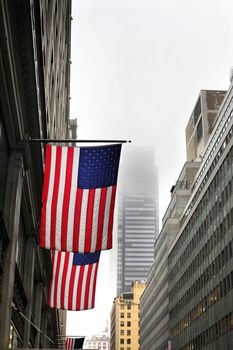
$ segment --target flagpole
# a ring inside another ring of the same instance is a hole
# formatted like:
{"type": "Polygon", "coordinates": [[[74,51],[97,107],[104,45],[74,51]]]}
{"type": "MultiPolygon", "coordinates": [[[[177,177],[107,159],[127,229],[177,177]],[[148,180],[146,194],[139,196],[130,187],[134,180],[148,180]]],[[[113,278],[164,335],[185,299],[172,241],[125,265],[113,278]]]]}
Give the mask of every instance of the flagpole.
{"type": "Polygon", "coordinates": [[[36,139],[29,137],[28,142],[46,143],[56,143],[54,142],[63,143],[123,143],[131,143],[131,140],[89,140],[71,139],[36,139]]]}

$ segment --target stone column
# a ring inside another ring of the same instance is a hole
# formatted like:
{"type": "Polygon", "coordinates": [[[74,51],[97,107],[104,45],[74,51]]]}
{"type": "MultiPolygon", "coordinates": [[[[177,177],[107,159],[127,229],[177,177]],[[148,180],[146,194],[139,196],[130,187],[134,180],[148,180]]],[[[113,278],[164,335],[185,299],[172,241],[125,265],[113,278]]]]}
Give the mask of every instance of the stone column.
{"type": "MultiPolygon", "coordinates": [[[[44,309],[42,313],[41,328],[42,332],[47,335],[47,331],[48,317],[48,310],[46,309],[44,309]]],[[[49,348],[50,346],[50,344],[48,344],[48,341],[46,337],[42,336],[41,337],[41,343],[43,348],[49,348]]]]}
{"type": "MultiPolygon", "coordinates": [[[[36,293],[35,298],[34,313],[35,317],[34,321],[36,326],[40,329],[41,329],[41,315],[42,309],[41,311],[42,303],[43,284],[42,282],[38,282],[36,285],[36,293]]],[[[39,348],[40,342],[40,338],[41,334],[38,330],[36,337],[35,346],[35,348],[39,348]]]]}
{"type": "Polygon", "coordinates": [[[10,326],[12,311],[12,304],[14,288],[15,264],[15,258],[18,235],[20,214],[22,192],[23,176],[24,175],[23,166],[21,155],[19,152],[14,151],[11,155],[9,161],[4,205],[3,216],[6,228],[10,241],[4,252],[3,269],[1,292],[2,298],[0,302],[0,349],[7,349],[9,346],[10,326]]]}
{"type": "MultiPolygon", "coordinates": [[[[35,257],[36,247],[36,243],[35,236],[29,236],[26,243],[26,253],[24,267],[24,278],[23,282],[25,287],[26,294],[28,299],[28,301],[25,312],[25,316],[30,320],[31,320],[32,309],[33,305],[33,293],[34,277],[35,257]]],[[[24,331],[23,346],[27,348],[29,345],[31,326],[30,322],[29,322],[25,320],[24,331]]]]}

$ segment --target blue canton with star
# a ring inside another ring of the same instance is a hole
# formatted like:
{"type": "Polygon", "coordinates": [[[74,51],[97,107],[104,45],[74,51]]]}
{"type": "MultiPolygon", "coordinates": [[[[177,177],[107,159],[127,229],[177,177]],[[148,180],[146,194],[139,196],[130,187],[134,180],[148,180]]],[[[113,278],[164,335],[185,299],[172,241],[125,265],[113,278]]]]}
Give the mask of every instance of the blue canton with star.
{"type": "Polygon", "coordinates": [[[100,255],[100,251],[96,251],[98,252],[90,253],[74,253],[73,261],[73,265],[85,265],[97,263],[99,260],[100,255]]]}
{"type": "Polygon", "coordinates": [[[118,172],[119,163],[121,148],[121,144],[117,145],[104,146],[92,147],[84,147],[80,148],[80,159],[79,163],[78,184],[78,188],[86,189],[107,187],[111,186],[116,185],[118,172]]]}

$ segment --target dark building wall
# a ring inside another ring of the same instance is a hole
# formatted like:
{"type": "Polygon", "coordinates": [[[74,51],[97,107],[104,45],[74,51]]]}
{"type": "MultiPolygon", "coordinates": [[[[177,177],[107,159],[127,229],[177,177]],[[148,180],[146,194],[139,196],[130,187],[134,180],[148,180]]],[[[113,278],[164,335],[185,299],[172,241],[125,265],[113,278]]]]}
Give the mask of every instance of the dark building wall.
{"type": "Polygon", "coordinates": [[[50,89],[56,93],[58,88],[63,97],[62,107],[56,109],[57,117],[53,121],[53,136],[67,135],[69,80],[69,65],[70,39],[70,1],[49,1],[40,2],[36,0],[10,0],[0,2],[0,80],[1,84],[0,95],[0,348],[8,348],[9,344],[13,347],[56,347],[57,336],[60,332],[60,313],[56,310],[48,309],[46,304],[51,271],[51,261],[49,251],[43,251],[38,248],[39,225],[43,176],[43,147],[39,144],[27,143],[27,137],[38,138],[47,137],[50,124],[50,119],[53,115],[51,107],[45,97],[45,88],[50,82],[50,89]],[[49,66],[44,55],[42,25],[44,25],[44,15],[48,9],[48,3],[52,4],[56,10],[49,20],[53,22],[53,18],[56,13],[63,13],[59,20],[63,22],[63,35],[58,42],[55,37],[51,37],[51,41],[64,45],[63,50],[67,57],[59,60],[64,62],[64,79],[55,86],[51,85],[52,76],[45,81],[45,65],[49,66]],[[47,337],[42,335],[24,319],[22,315],[38,326],[47,337]],[[40,6],[43,2],[45,9],[40,6]]]}

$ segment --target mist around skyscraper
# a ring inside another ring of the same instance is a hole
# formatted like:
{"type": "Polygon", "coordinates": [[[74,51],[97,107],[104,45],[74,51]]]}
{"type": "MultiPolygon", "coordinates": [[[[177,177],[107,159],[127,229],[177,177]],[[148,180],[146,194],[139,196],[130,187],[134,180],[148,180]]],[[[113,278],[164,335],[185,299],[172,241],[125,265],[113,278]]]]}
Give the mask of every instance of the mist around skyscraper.
{"type": "Polygon", "coordinates": [[[157,169],[155,163],[155,153],[153,147],[132,147],[125,152],[121,166],[121,184],[118,195],[118,201],[117,256],[117,294],[124,292],[130,291],[132,282],[136,280],[146,280],[148,272],[152,265],[154,258],[154,245],[158,230],[158,180],[157,169]]]}

